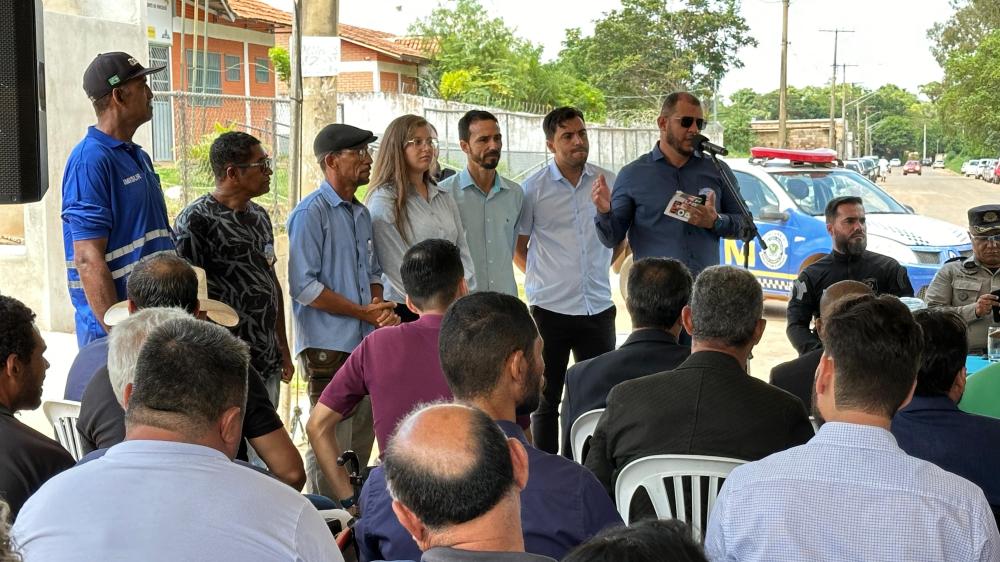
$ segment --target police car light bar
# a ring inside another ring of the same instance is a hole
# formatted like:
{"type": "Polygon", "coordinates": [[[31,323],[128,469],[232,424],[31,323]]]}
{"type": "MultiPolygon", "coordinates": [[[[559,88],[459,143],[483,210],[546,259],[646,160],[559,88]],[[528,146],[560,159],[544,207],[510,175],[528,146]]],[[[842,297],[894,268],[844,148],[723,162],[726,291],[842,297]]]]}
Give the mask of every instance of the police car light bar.
{"type": "Polygon", "coordinates": [[[759,159],[786,159],[795,162],[822,163],[830,164],[836,162],[837,158],[837,152],[831,149],[823,148],[808,150],[802,150],[786,149],[766,147],[754,147],[750,150],[752,158],[759,159]]]}

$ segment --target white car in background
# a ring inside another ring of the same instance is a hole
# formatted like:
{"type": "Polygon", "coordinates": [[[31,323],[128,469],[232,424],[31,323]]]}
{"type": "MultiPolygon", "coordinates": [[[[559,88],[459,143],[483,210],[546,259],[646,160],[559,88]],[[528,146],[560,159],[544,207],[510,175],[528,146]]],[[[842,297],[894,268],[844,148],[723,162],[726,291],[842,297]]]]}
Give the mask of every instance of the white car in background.
{"type": "Polygon", "coordinates": [[[943,169],[945,168],[945,164],[943,160],[935,160],[932,165],[932,169],[943,169]]]}

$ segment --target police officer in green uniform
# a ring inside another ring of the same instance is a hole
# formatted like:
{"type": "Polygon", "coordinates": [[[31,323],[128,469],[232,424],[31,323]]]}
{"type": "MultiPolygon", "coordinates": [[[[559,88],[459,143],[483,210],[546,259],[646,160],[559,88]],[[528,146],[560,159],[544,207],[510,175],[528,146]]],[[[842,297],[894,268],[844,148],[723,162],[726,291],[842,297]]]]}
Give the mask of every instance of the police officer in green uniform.
{"type": "Polygon", "coordinates": [[[986,347],[987,330],[990,325],[998,325],[993,319],[992,308],[1000,306],[1000,298],[990,293],[1000,288],[1000,205],[985,205],[970,209],[968,213],[969,225],[973,248],[973,256],[969,258],[955,258],[946,263],[939,271],[927,289],[925,297],[929,307],[943,307],[957,311],[967,323],[970,353],[982,353],[986,347]]]}

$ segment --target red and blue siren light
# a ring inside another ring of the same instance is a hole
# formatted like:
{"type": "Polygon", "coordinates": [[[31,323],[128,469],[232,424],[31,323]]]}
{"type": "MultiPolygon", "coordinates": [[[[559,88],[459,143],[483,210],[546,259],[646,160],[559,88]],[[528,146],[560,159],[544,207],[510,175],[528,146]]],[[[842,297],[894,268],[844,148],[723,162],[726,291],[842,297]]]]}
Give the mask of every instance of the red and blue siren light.
{"type": "Polygon", "coordinates": [[[754,147],[750,150],[752,158],[759,159],[786,159],[795,162],[822,163],[834,163],[837,159],[837,152],[831,149],[825,148],[806,150],[787,149],[767,147],[754,147]]]}

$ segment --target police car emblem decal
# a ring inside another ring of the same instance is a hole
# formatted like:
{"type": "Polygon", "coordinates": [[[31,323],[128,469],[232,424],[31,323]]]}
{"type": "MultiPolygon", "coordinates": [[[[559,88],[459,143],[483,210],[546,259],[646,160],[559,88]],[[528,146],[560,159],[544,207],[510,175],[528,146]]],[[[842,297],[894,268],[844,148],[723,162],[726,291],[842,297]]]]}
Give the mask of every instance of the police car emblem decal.
{"type": "Polygon", "coordinates": [[[779,269],[786,263],[788,258],[787,249],[789,245],[787,238],[784,233],[778,230],[771,230],[761,236],[766,244],[759,253],[760,260],[770,269],[774,270],[779,269]]]}

